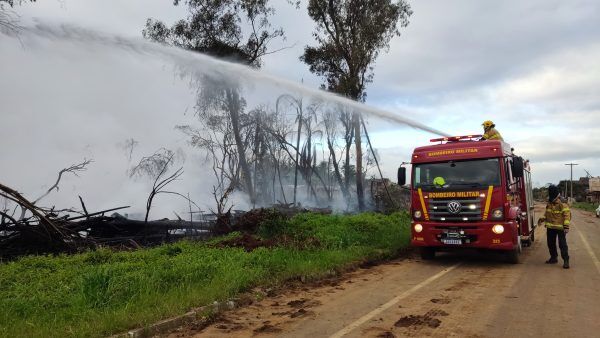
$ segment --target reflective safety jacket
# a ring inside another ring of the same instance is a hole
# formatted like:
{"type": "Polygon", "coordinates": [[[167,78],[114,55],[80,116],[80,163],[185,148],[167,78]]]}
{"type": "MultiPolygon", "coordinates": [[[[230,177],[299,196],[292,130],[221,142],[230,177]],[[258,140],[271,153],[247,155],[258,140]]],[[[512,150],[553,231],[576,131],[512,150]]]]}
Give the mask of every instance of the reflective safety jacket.
{"type": "Polygon", "coordinates": [[[569,207],[566,203],[561,202],[560,200],[556,200],[547,204],[545,213],[544,217],[545,223],[546,228],[562,230],[565,229],[569,229],[571,218],[571,213],[569,207]]]}
{"type": "Polygon", "coordinates": [[[485,131],[484,136],[483,134],[483,139],[488,140],[499,140],[503,141],[503,139],[500,133],[494,128],[490,128],[489,130],[485,131]]]}

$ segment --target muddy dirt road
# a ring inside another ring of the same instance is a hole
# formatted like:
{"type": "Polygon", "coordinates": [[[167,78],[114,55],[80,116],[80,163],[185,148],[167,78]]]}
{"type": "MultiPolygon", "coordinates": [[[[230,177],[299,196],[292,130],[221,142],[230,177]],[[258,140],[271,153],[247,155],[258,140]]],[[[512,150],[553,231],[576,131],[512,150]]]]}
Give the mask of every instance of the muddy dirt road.
{"type": "Polygon", "coordinates": [[[589,213],[573,209],[573,228],[568,236],[571,258],[571,270],[562,270],[562,264],[548,265],[543,263],[547,258],[545,228],[536,229],[536,243],[525,250],[520,265],[503,264],[500,257],[476,255],[472,253],[439,255],[434,261],[422,261],[416,257],[400,260],[346,274],[343,278],[314,287],[296,288],[245,307],[228,312],[216,323],[200,331],[195,331],[192,324],[172,333],[170,337],[247,337],[254,336],[277,337],[399,337],[407,336],[462,337],[600,337],[600,220],[589,213]]]}

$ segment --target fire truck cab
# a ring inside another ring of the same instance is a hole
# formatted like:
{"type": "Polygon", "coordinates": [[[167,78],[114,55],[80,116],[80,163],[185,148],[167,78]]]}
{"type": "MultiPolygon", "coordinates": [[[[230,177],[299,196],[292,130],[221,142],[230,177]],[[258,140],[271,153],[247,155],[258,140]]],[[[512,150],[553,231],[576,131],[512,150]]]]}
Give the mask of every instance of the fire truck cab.
{"type": "MultiPolygon", "coordinates": [[[[486,249],[504,252],[509,262],[518,263],[522,247],[531,245],[535,238],[534,208],[529,163],[513,153],[511,146],[503,141],[496,140],[478,141],[482,135],[471,135],[442,138],[430,140],[436,144],[415,148],[411,161],[411,237],[412,245],[419,248],[423,259],[434,259],[436,252],[461,248],[486,249]]],[[[398,180],[400,185],[405,185],[407,174],[405,166],[398,169],[398,180]]]]}

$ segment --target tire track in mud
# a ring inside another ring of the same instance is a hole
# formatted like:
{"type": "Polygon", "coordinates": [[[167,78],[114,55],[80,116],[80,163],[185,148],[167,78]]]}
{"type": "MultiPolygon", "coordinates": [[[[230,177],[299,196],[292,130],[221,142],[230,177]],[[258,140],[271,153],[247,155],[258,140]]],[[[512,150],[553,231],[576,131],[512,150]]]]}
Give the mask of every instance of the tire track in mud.
{"type": "MultiPolygon", "coordinates": [[[[388,312],[377,321],[370,322],[363,330],[358,330],[346,337],[377,337],[381,333],[389,332],[398,337],[415,337],[424,336],[445,337],[449,336],[472,337],[484,337],[485,325],[472,327],[473,322],[485,323],[493,312],[481,307],[488,302],[498,302],[507,300],[502,293],[498,293],[492,300],[489,295],[490,288],[496,288],[500,285],[510,285],[512,281],[511,265],[494,262],[467,259],[461,268],[433,285],[429,288],[401,302],[399,306],[388,312]]],[[[460,255],[456,257],[444,257],[441,259],[453,259],[464,260],[460,255]]]]}
{"type": "Polygon", "coordinates": [[[413,288],[434,275],[447,268],[450,264],[423,266],[419,260],[412,258],[405,258],[376,266],[361,269],[333,279],[292,287],[243,307],[224,313],[211,325],[194,329],[192,324],[171,333],[169,337],[234,337],[267,336],[302,337],[311,336],[319,337],[331,335],[355,319],[388,302],[393,297],[413,288]],[[387,289],[389,292],[380,292],[387,289]]]}
{"type": "Polygon", "coordinates": [[[417,292],[423,288],[448,274],[460,266],[460,262],[451,266],[446,268],[409,289],[403,292],[389,301],[373,310],[337,332],[328,338],[340,338],[350,333],[370,320],[374,317],[382,313],[398,303],[400,301],[410,296],[414,293],[417,292]]]}

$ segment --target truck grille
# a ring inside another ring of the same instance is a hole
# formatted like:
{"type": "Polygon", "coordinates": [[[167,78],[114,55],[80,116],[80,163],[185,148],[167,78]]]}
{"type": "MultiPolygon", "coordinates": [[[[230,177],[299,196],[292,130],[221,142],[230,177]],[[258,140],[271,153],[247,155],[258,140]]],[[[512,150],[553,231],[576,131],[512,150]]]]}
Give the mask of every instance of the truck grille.
{"type": "Polygon", "coordinates": [[[482,220],[481,199],[463,198],[457,198],[455,199],[429,199],[428,212],[431,220],[438,221],[456,221],[465,222],[482,220]],[[460,207],[455,203],[449,204],[453,202],[459,202],[460,207]]]}

